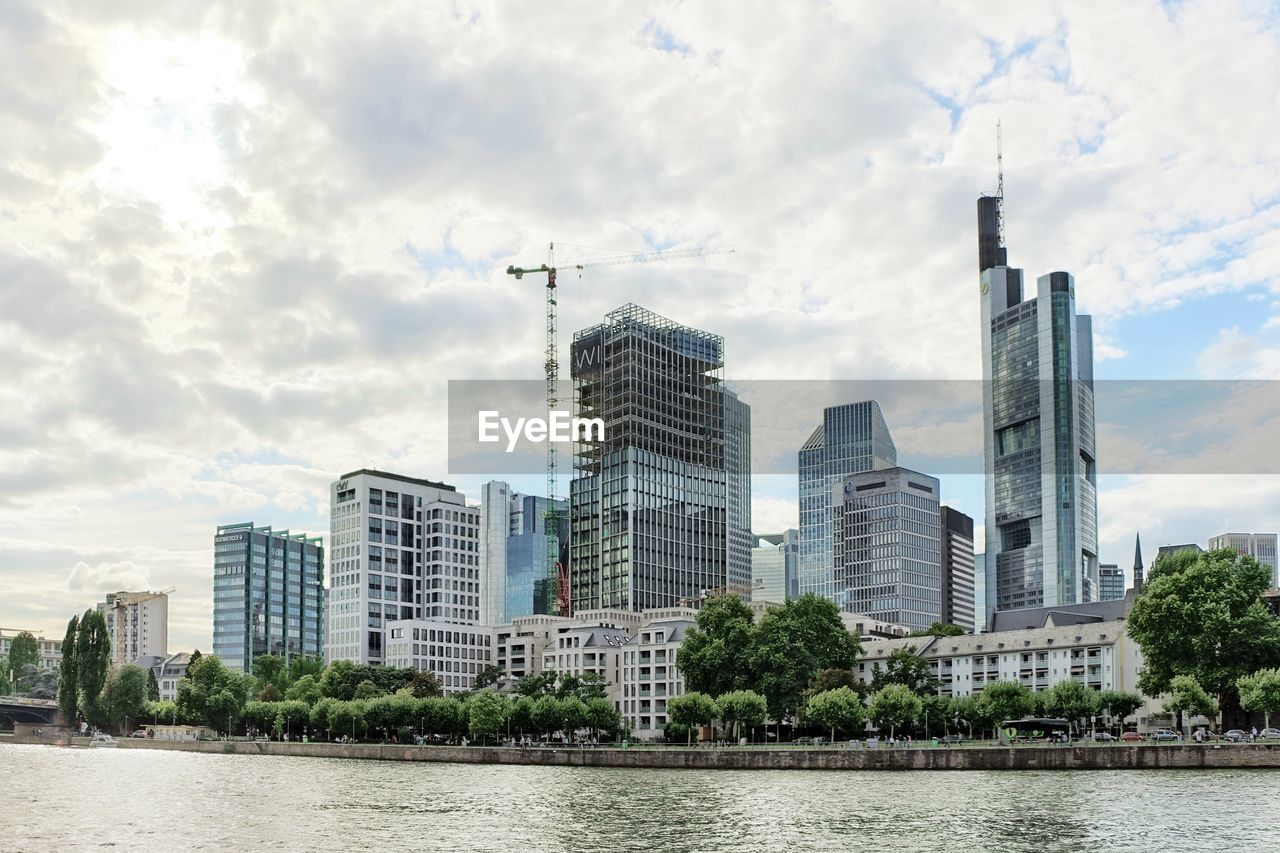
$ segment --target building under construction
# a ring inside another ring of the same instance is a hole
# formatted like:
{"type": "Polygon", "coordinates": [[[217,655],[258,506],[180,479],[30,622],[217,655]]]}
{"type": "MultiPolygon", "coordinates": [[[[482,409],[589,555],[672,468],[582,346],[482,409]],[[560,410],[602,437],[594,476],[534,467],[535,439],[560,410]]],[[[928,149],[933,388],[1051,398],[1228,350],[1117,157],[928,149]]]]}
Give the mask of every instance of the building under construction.
{"type": "Polygon", "coordinates": [[[611,608],[638,610],[667,606],[728,590],[748,596],[750,581],[750,412],[723,384],[723,338],[681,325],[630,303],[606,315],[604,323],[576,333],[570,354],[576,416],[604,419],[604,441],[574,444],[574,476],[570,492],[571,533],[570,588],[572,610],[611,608]]]}
{"type": "Polygon", "coordinates": [[[168,594],[172,589],[156,592],[145,591],[137,592],[121,591],[107,594],[105,601],[98,603],[97,608],[104,616],[110,637],[112,663],[117,666],[132,662],[144,656],[166,657],[168,641],[167,629],[168,609],[168,594]]]}

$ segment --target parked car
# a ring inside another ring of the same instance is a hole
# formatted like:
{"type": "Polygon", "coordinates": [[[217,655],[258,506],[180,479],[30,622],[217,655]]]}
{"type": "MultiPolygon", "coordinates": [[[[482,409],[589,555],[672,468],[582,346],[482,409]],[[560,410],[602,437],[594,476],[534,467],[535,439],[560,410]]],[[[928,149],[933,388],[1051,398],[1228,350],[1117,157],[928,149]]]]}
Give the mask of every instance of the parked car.
{"type": "Polygon", "coordinates": [[[1237,743],[1249,741],[1249,733],[1239,729],[1233,729],[1228,731],[1223,735],[1223,739],[1229,742],[1237,743]]]}
{"type": "Polygon", "coordinates": [[[1169,742],[1178,740],[1178,736],[1176,732],[1168,729],[1160,729],[1152,734],[1151,739],[1156,742],[1169,742]]]}
{"type": "Polygon", "coordinates": [[[1126,731],[1121,734],[1121,740],[1127,742],[1140,742],[1145,740],[1145,737],[1141,734],[1135,731],[1126,731]]]}
{"type": "Polygon", "coordinates": [[[1273,727],[1269,728],[1265,728],[1259,731],[1258,739],[1263,740],[1280,740],[1280,729],[1273,727]]]}
{"type": "Polygon", "coordinates": [[[1202,742],[1219,741],[1223,739],[1223,734],[1209,730],[1204,730],[1201,734],[1201,738],[1202,742]]]}
{"type": "Polygon", "coordinates": [[[137,729],[130,734],[129,737],[134,738],[147,738],[149,733],[144,729],[137,729]]]}
{"type": "Polygon", "coordinates": [[[1108,732],[1098,732],[1093,735],[1093,740],[1096,742],[1113,742],[1117,740],[1115,736],[1108,732]]]}
{"type": "Polygon", "coordinates": [[[941,738],[940,742],[944,744],[960,744],[964,742],[964,736],[957,734],[947,735],[941,738]]]}

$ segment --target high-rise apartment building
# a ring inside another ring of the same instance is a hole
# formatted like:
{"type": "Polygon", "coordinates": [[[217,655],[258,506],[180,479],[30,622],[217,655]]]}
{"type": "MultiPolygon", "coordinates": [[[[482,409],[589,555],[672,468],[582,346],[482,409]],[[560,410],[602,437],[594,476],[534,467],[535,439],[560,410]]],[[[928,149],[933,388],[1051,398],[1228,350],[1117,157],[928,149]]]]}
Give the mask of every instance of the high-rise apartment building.
{"type": "Polygon", "coordinates": [[[833,518],[834,584],[840,593],[836,603],[843,611],[868,615],[875,619],[915,629],[924,629],[942,618],[942,597],[939,480],[898,466],[850,475],[832,489],[833,518]]]}
{"type": "Polygon", "coordinates": [[[213,580],[214,620],[213,651],[228,668],[250,673],[254,658],[268,653],[290,660],[297,656],[320,657],[324,639],[324,547],[321,538],[259,526],[249,522],[220,526],[216,529],[213,580]]]}
{"type": "Polygon", "coordinates": [[[1280,586],[1280,578],[1277,574],[1277,533],[1223,533],[1209,539],[1209,549],[1231,548],[1239,554],[1251,556],[1259,563],[1269,568],[1271,572],[1271,587],[1280,586]]]}
{"type": "Polygon", "coordinates": [[[362,664],[380,664],[386,661],[386,628],[388,622],[413,619],[467,625],[479,623],[482,604],[480,561],[480,509],[466,506],[465,496],[449,484],[361,468],[343,476],[331,485],[331,580],[327,609],[326,662],[343,659],[362,664]]]}
{"type": "Polygon", "coordinates": [[[1091,318],[1076,312],[1074,279],[1065,271],[1040,276],[1035,297],[1024,297],[1022,270],[1009,267],[1002,243],[1000,197],[983,197],[978,201],[986,503],[985,535],[988,572],[994,567],[995,589],[987,591],[987,607],[1000,610],[1097,601],[1098,587],[1096,465],[1091,318]]]}
{"type": "Polygon", "coordinates": [[[1099,564],[1099,585],[1100,591],[1099,600],[1105,601],[1121,599],[1125,597],[1125,579],[1123,570],[1116,564],[1099,564]]]}
{"type": "Polygon", "coordinates": [[[748,412],[724,390],[722,337],[681,325],[630,303],[608,314],[602,324],[575,333],[571,354],[571,370],[577,416],[604,420],[604,441],[574,445],[574,477],[570,487],[571,543],[570,579],[572,612],[604,608],[635,610],[670,606],[742,585],[750,576],[749,553],[735,547],[731,559],[748,561],[730,571],[731,543],[749,540],[749,497],[729,510],[729,480],[749,476],[748,412]]]}
{"type": "Polygon", "coordinates": [[[752,600],[779,604],[799,596],[798,569],[798,530],[788,529],[781,534],[760,536],[756,547],[752,549],[752,600]]]}
{"type": "MultiPolygon", "coordinates": [[[[492,481],[482,486],[481,524],[482,607],[479,623],[491,626],[508,624],[514,619],[546,611],[545,583],[550,576],[548,564],[550,540],[546,517],[550,502],[547,498],[515,493],[506,482],[492,481]]],[[[568,502],[555,501],[560,517],[556,547],[563,561],[567,556],[568,532],[568,502]]]]}
{"type": "Polygon", "coordinates": [[[798,539],[799,551],[799,590],[801,594],[812,593],[838,602],[847,597],[848,590],[840,588],[834,582],[832,536],[833,487],[841,483],[846,476],[871,470],[893,468],[897,463],[896,448],[877,402],[872,400],[825,408],[823,414],[823,422],[813,431],[800,450],[798,463],[800,523],[798,539]]]}
{"type": "Polygon", "coordinates": [[[975,628],[975,575],[974,552],[974,523],[971,517],[949,506],[941,506],[939,520],[941,565],[941,602],[942,622],[963,628],[967,632],[973,632],[975,628]]]}
{"type": "Polygon", "coordinates": [[[168,657],[168,651],[168,594],[164,592],[122,592],[108,593],[105,601],[97,603],[97,610],[103,614],[110,638],[112,663],[117,666],[132,662],[143,656],[168,657]]]}

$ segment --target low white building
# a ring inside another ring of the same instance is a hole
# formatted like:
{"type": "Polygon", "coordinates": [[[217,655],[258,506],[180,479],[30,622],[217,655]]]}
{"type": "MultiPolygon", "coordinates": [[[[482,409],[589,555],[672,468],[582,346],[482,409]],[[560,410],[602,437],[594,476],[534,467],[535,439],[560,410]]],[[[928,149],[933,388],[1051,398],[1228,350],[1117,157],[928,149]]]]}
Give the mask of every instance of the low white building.
{"type": "Polygon", "coordinates": [[[621,651],[632,637],[624,629],[599,625],[573,625],[560,630],[543,649],[543,671],[553,670],[562,675],[582,676],[589,673],[601,676],[608,684],[606,696],[620,711],[621,689],[621,651]]]}
{"type": "MultiPolygon", "coordinates": [[[[38,653],[38,667],[42,669],[56,669],[59,665],[62,657],[61,652],[61,640],[51,640],[38,635],[34,632],[30,632],[35,637],[38,653]]],[[[24,631],[20,629],[8,629],[0,628],[0,657],[8,657],[13,640],[24,631]]]]}
{"type": "Polygon", "coordinates": [[[487,627],[432,620],[411,619],[394,621],[387,624],[386,665],[434,673],[439,679],[445,695],[471,690],[474,686],[475,676],[487,666],[494,664],[494,630],[487,627]]]}
{"type": "Polygon", "coordinates": [[[150,669],[155,676],[161,700],[176,701],[178,682],[186,675],[191,656],[190,653],[180,652],[170,655],[149,655],[140,657],[132,662],[146,669],[150,669]]]}
{"type": "Polygon", "coordinates": [[[696,624],[692,610],[685,615],[658,617],[644,624],[633,639],[622,649],[621,715],[635,736],[646,741],[660,738],[667,723],[667,701],[685,693],[684,679],[677,665],[677,655],[688,629],[696,624]]]}

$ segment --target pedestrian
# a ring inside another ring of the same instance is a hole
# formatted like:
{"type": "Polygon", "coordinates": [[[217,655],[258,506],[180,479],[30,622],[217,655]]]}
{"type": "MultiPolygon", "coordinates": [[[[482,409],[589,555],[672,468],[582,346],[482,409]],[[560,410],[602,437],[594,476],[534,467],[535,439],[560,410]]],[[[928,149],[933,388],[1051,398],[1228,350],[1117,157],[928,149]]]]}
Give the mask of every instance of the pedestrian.
{"type": "Polygon", "coordinates": [[[1252,742],[1257,740],[1258,732],[1256,726],[1251,727],[1250,741],[1252,742]]]}

